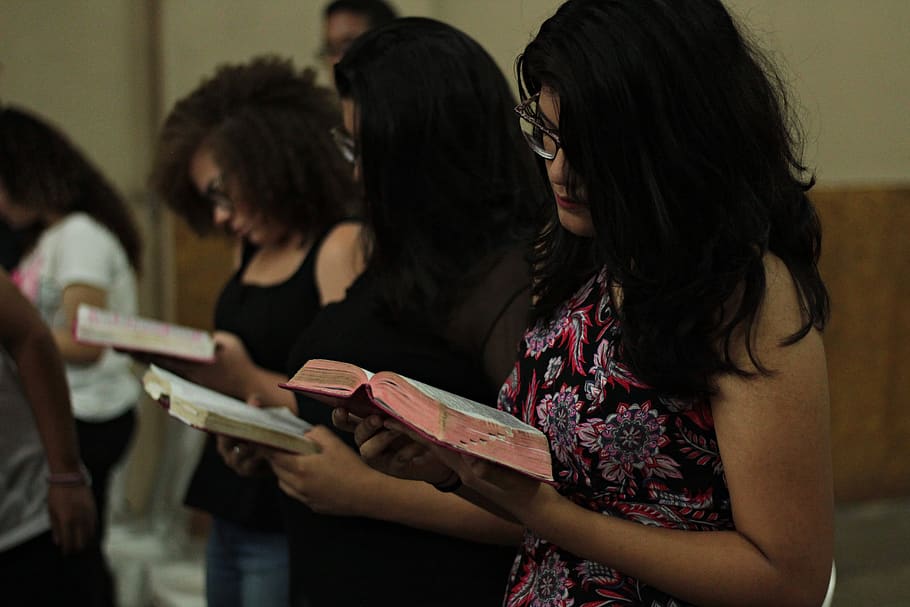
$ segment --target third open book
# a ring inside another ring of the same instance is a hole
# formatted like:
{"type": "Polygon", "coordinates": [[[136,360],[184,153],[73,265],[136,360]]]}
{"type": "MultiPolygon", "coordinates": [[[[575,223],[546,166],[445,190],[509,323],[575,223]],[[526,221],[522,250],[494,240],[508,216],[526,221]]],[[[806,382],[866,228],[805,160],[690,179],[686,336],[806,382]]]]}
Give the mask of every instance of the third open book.
{"type": "Polygon", "coordinates": [[[489,460],[544,481],[552,481],[552,469],[548,441],[542,432],[507,413],[391,372],[372,373],[355,365],[322,359],[314,359],[309,361],[282,387],[299,392],[349,399],[361,394],[374,406],[439,445],[489,460]]]}
{"type": "Polygon", "coordinates": [[[124,351],[160,355],[198,362],[214,362],[215,344],[212,335],[204,331],[146,318],[119,314],[85,304],[78,306],[74,335],[77,342],[102,346],[111,346],[124,351]]]}

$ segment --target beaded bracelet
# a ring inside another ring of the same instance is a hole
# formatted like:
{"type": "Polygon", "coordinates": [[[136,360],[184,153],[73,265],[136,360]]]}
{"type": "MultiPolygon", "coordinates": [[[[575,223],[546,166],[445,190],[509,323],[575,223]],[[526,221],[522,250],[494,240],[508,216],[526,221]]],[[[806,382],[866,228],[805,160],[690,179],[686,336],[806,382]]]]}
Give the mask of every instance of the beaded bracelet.
{"type": "Polygon", "coordinates": [[[431,483],[436,490],[445,493],[449,493],[457,491],[463,484],[462,480],[458,474],[454,470],[449,477],[440,483],[431,483]]]}
{"type": "Polygon", "coordinates": [[[91,475],[84,464],[80,463],[79,472],[71,472],[49,473],[46,477],[47,484],[52,486],[67,487],[78,487],[83,486],[90,487],[92,483],[91,475]]]}

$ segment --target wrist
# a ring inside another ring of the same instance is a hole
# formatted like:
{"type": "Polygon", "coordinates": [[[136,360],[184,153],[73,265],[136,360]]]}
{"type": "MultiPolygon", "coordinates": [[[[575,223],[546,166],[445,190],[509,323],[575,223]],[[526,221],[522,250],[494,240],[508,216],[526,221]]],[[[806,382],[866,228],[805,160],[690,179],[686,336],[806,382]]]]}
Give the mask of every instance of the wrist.
{"type": "MultiPolygon", "coordinates": [[[[274,395],[276,391],[276,384],[285,380],[276,381],[276,377],[266,370],[256,367],[247,372],[240,375],[240,389],[243,395],[244,400],[249,402],[251,398],[255,399],[256,407],[274,407],[281,403],[275,401],[274,395]]],[[[278,393],[284,393],[293,394],[285,390],[277,389],[278,393]]]]}
{"type": "Polygon", "coordinates": [[[377,519],[395,521],[395,517],[400,511],[398,500],[401,490],[400,479],[385,474],[371,468],[367,467],[360,479],[354,485],[359,488],[348,506],[351,515],[377,519]]]}
{"type": "Polygon", "coordinates": [[[523,525],[530,529],[537,529],[541,521],[546,521],[550,515],[554,504],[563,498],[552,486],[540,481],[533,493],[512,501],[510,504],[503,504],[523,525]]]}
{"type": "Polygon", "coordinates": [[[436,482],[427,481],[438,491],[445,493],[449,493],[456,492],[463,484],[462,480],[455,470],[451,470],[449,475],[443,480],[436,482]]]}
{"type": "Polygon", "coordinates": [[[49,472],[46,477],[46,481],[49,486],[56,487],[90,487],[92,482],[91,476],[84,464],[80,463],[77,471],[63,471],[49,472]]]}

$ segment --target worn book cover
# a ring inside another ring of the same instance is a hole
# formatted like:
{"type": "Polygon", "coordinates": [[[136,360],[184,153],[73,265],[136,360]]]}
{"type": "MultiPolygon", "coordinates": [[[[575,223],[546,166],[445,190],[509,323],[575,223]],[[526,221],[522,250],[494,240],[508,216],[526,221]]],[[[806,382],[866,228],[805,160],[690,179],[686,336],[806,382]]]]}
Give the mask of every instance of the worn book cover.
{"type": "Polygon", "coordinates": [[[311,453],[319,451],[317,444],[303,436],[312,426],[284,407],[258,408],[233,398],[188,381],[152,364],[143,376],[143,385],[149,395],[167,409],[170,415],[195,428],[297,453],[311,453]]]}
{"type": "Polygon", "coordinates": [[[502,411],[388,371],[374,374],[355,365],[322,359],[309,360],[282,388],[339,399],[335,404],[349,407],[353,413],[360,415],[370,412],[363,407],[374,407],[381,412],[398,420],[434,442],[448,448],[477,456],[514,469],[527,475],[545,481],[553,481],[549,446],[545,435],[537,429],[502,411]]]}
{"type": "Polygon", "coordinates": [[[91,345],[111,347],[128,352],[155,354],[199,362],[213,362],[215,354],[215,343],[211,334],[205,331],[136,316],[123,315],[82,303],[77,310],[77,315],[74,331],[76,341],[91,345]]]}

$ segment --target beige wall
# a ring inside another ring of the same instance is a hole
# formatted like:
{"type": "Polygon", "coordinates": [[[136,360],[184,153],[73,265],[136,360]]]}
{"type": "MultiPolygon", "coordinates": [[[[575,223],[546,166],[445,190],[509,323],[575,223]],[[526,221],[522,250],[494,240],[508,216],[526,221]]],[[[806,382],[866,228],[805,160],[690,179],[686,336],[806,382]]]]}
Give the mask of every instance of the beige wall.
{"type": "MultiPolygon", "coordinates": [[[[264,2],[249,0],[162,0],[162,32],[163,76],[165,107],[197,85],[202,76],[210,74],[217,65],[226,62],[240,62],[258,54],[275,53],[292,58],[298,66],[312,65],[319,68],[315,55],[320,45],[323,2],[314,0],[271,0],[264,2]]],[[[394,3],[404,14],[432,15],[435,4],[434,0],[400,0],[394,3]]]]}
{"type": "MultiPolygon", "coordinates": [[[[274,52],[293,57],[300,64],[310,64],[318,44],[322,0],[147,0],[0,0],[0,98],[30,106],[62,126],[131,198],[143,192],[151,140],[147,55],[148,7],[158,5],[161,17],[161,104],[164,109],[222,62],[243,60],[257,53],[274,52]]],[[[910,177],[910,85],[905,59],[910,56],[910,2],[899,0],[802,0],[727,0],[732,10],[755,29],[758,37],[784,65],[800,103],[810,138],[807,156],[823,184],[906,182],[910,177]]],[[[552,0],[398,0],[394,3],[406,14],[432,15],[461,27],[485,45],[512,81],[514,57],[539,24],[560,3],[552,0]]]]}
{"type": "Polygon", "coordinates": [[[438,11],[434,16],[463,30],[479,41],[491,54],[517,91],[514,64],[516,57],[533,37],[542,21],[552,14],[561,3],[559,0],[517,0],[493,2],[482,0],[465,0],[453,1],[439,0],[437,3],[438,11]]]}
{"type": "MultiPolygon", "coordinates": [[[[169,221],[146,197],[145,183],[158,116],[222,62],[241,61],[266,51],[290,56],[300,65],[311,64],[320,39],[321,0],[0,0],[0,99],[31,107],[65,129],[132,201],[147,235],[147,271],[143,280],[143,310],[172,318],[173,244],[169,221]]],[[[910,51],[910,2],[903,0],[726,0],[734,13],[748,24],[781,65],[796,95],[809,136],[806,161],[815,168],[821,186],[846,189],[852,186],[883,188],[892,184],[910,184],[910,80],[906,66],[910,51]]],[[[544,18],[558,6],[558,0],[393,0],[403,13],[433,16],[461,27],[485,46],[514,83],[513,60],[544,18]]],[[[863,201],[850,200],[852,212],[864,214],[863,201]]],[[[864,322],[866,318],[853,319],[834,316],[839,323],[864,322]]],[[[851,309],[852,302],[835,302],[838,310],[851,309]]]]}
{"type": "MultiPolygon", "coordinates": [[[[870,0],[862,3],[851,0],[726,0],[727,7],[753,31],[760,45],[770,51],[790,83],[807,133],[806,159],[816,170],[821,186],[854,184],[905,183],[910,179],[910,79],[906,61],[910,54],[910,3],[905,0],[870,0]]],[[[545,17],[562,4],[557,0],[439,0],[437,16],[473,34],[491,53],[508,76],[514,81],[514,59],[545,17]]]]}
{"type": "Polygon", "coordinates": [[[94,0],[83,2],[72,0],[0,0],[0,97],[4,102],[24,105],[43,115],[64,129],[106,172],[123,193],[131,196],[143,190],[146,168],[149,161],[148,144],[151,131],[148,114],[145,18],[143,3],[120,0],[94,0]]]}
{"type": "Polygon", "coordinates": [[[820,184],[824,186],[853,184],[906,183],[910,178],[910,73],[906,65],[910,53],[910,3],[905,0],[801,0],[726,0],[729,7],[756,31],[759,39],[784,66],[800,104],[810,139],[806,157],[817,169],[820,184]]]}

